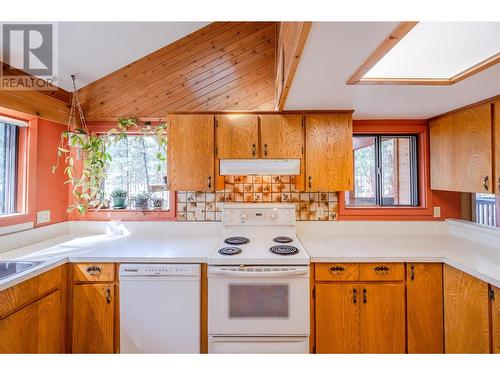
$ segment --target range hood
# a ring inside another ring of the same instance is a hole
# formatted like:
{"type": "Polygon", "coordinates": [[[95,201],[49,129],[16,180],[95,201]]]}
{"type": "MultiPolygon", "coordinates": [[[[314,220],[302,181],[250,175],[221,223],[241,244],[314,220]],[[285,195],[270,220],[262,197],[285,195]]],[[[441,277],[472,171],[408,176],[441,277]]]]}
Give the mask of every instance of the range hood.
{"type": "Polygon", "coordinates": [[[219,171],[220,175],[279,175],[300,175],[300,159],[221,159],[219,171]]]}

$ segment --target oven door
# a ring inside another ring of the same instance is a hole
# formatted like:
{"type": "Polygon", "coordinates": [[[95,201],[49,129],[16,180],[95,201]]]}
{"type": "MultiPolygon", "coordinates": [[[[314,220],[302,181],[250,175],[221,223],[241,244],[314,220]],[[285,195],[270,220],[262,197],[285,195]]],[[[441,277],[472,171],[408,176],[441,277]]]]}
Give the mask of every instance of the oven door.
{"type": "Polygon", "coordinates": [[[209,335],[278,336],[286,336],[309,335],[309,266],[272,266],[226,267],[210,266],[208,274],[208,327],[209,335]]]}

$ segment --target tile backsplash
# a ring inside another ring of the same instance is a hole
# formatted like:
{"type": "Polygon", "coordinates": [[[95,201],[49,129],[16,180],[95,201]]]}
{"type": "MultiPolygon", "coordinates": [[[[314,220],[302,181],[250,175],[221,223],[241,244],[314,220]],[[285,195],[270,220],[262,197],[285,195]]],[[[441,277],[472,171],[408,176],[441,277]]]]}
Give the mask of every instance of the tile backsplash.
{"type": "Polygon", "coordinates": [[[338,198],[336,192],[300,192],[295,187],[295,176],[225,176],[224,190],[212,192],[177,191],[177,220],[182,221],[220,221],[222,217],[222,209],[224,202],[259,203],[265,202],[284,203],[294,203],[296,207],[296,219],[305,221],[312,220],[337,220],[338,208],[338,198]]]}

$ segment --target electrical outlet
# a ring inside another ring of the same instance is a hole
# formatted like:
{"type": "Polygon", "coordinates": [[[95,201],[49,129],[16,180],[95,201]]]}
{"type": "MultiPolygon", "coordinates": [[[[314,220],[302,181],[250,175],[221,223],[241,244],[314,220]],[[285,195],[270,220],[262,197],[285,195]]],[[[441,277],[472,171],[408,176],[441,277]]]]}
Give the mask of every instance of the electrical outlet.
{"type": "Polygon", "coordinates": [[[441,208],[438,206],[434,207],[433,208],[433,216],[436,218],[440,218],[441,216],[441,208]]]}
{"type": "Polygon", "coordinates": [[[37,214],[37,224],[49,223],[51,220],[50,218],[51,214],[50,210],[45,210],[43,211],[38,211],[37,214]]]}

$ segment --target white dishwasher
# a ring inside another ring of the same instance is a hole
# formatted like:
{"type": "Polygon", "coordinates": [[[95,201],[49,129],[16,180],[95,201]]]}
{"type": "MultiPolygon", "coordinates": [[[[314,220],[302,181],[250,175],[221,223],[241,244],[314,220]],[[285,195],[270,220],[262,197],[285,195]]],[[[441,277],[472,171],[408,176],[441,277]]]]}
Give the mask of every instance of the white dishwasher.
{"type": "Polygon", "coordinates": [[[200,353],[200,264],[122,264],[119,269],[120,289],[120,353],[200,353]]]}

